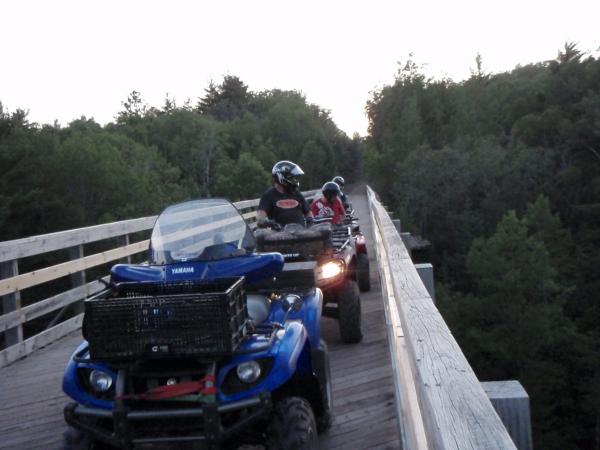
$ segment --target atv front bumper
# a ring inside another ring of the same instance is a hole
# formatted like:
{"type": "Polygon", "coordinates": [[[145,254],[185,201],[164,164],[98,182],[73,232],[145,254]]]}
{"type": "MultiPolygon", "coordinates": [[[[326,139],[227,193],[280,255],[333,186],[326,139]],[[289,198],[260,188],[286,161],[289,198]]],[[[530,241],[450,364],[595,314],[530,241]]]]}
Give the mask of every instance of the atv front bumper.
{"type": "Polygon", "coordinates": [[[65,419],[68,424],[91,435],[95,439],[117,448],[130,448],[137,445],[180,443],[196,443],[213,444],[221,442],[242,431],[253,423],[265,416],[272,409],[271,397],[267,392],[256,396],[224,405],[212,404],[204,404],[195,408],[132,410],[124,406],[117,406],[113,411],[87,407],[74,403],[68,404],[64,410],[65,419]],[[145,424],[141,429],[139,424],[145,424]]]}

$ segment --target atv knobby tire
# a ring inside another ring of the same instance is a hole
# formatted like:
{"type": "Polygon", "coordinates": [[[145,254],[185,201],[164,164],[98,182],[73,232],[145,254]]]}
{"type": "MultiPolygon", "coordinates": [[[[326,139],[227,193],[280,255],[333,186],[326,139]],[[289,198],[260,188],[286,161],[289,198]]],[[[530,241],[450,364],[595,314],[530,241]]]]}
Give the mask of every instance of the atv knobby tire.
{"type": "Polygon", "coordinates": [[[355,281],[347,279],[344,283],[339,292],[337,301],[338,307],[338,318],[340,335],[343,342],[348,343],[355,343],[360,342],[362,338],[361,323],[361,309],[359,291],[358,287],[355,281]]]}
{"type": "Polygon", "coordinates": [[[304,399],[300,397],[288,397],[276,403],[272,414],[268,432],[267,447],[270,450],[293,450],[318,449],[317,427],[314,415],[310,404],[304,399]]]}
{"type": "Polygon", "coordinates": [[[361,292],[365,292],[370,290],[370,265],[368,255],[364,253],[357,254],[357,262],[356,266],[357,278],[358,285],[361,292]]]}

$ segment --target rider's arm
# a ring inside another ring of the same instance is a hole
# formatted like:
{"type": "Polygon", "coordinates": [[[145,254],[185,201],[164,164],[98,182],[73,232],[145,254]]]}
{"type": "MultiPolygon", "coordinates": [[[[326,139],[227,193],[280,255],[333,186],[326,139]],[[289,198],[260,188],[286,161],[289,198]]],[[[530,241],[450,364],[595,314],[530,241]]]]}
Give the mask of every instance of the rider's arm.
{"type": "Polygon", "coordinates": [[[318,201],[319,200],[314,200],[311,206],[311,215],[316,216],[314,215],[318,215],[319,210],[318,201]]]}
{"type": "Polygon", "coordinates": [[[339,197],[337,197],[334,206],[334,212],[335,216],[334,218],[334,222],[338,224],[341,224],[345,218],[345,209],[343,205],[343,203],[339,197]]]}
{"type": "Polygon", "coordinates": [[[268,216],[272,209],[273,200],[270,195],[270,191],[266,191],[261,197],[258,205],[256,214],[257,220],[257,227],[266,227],[268,220],[268,216]]]}
{"type": "Polygon", "coordinates": [[[344,202],[339,198],[337,198],[337,202],[339,206],[340,212],[343,218],[346,214],[345,205],[344,207],[344,202]]]}
{"type": "Polygon", "coordinates": [[[309,209],[308,203],[302,194],[300,193],[302,209],[303,213],[306,218],[310,217],[311,218],[313,217],[313,213],[312,212],[310,207],[309,209]]]}
{"type": "Polygon", "coordinates": [[[265,227],[268,225],[268,221],[269,221],[267,213],[263,210],[262,209],[258,209],[256,213],[257,221],[257,226],[261,228],[265,227]]]}

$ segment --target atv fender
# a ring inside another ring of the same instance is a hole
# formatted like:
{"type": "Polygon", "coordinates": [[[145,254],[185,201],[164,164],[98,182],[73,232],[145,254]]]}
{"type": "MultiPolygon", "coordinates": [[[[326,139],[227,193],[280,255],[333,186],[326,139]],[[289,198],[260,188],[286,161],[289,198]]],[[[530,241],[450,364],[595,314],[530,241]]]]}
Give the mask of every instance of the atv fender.
{"type": "Polygon", "coordinates": [[[225,395],[219,390],[219,400],[225,403],[239,400],[256,395],[263,391],[271,392],[286,383],[298,372],[303,373],[311,370],[310,361],[306,362],[300,358],[305,347],[310,347],[307,331],[300,322],[287,322],[284,329],[277,331],[278,339],[268,352],[245,355],[234,358],[220,369],[217,378],[217,386],[221,386],[230,370],[235,370],[236,366],[246,361],[264,358],[274,358],[270,371],[263,380],[248,389],[228,395],[225,395]]]}
{"type": "Polygon", "coordinates": [[[83,356],[87,355],[87,351],[88,345],[87,341],[83,341],[71,356],[67,365],[63,378],[63,391],[74,400],[78,403],[89,407],[93,407],[110,410],[113,408],[113,401],[99,399],[87,393],[85,389],[81,386],[77,371],[78,368],[82,368],[97,369],[109,374],[112,376],[114,381],[116,381],[117,375],[114,371],[108,368],[105,364],[97,363],[78,363],[73,360],[76,355],[83,356]]]}
{"type": "MultiPolygon", "coordinates": [[[[287,316],[287,320],[300,321],[307,330],[311,346],[316,348],[319,344],[320,334],[320,321],[323,302],[323,294],[320,288],[315,288],[309,293],[302,296],[303,302],[301,309],[298,311],[290,311],[287,316]]],[[[286,314],[282,306],[280,300],[272,305],[269,321],[281,323],[286,318],[286,314]]]]}
{"type": "Polygon", "coordinates": [[[264,253],[260,254],[253,254],[212,261],[199,261],[181,262],[160,266],[117,264],[111,270],[111,281],[115,283],[124,282],[162,281],[170,282],[189,281],[225,277],[246,276],[246,283],[251,284],[272,277],[283,270],[284,260],[280,253],[264,253]]]}
{"type": "Polygon", "coordinates": [[[356,253],[359,254],[363,253],[365,254],[367,253],[366,240],[363,234],[356,236],[355,241],[356,253]]]}

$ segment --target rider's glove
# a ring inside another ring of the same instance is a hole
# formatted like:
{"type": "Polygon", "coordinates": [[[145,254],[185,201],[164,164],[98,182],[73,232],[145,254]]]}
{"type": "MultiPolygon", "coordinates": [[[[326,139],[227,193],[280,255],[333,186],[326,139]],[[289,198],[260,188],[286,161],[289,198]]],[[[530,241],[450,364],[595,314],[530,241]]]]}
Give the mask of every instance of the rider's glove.
{"type": "Polygon", "coordinates": [[[258,220],[257,226],[260,228],[265,228],[269,227],[274,230],[278,231],[282,229],[281,225],[277,222],[271,219],[265,218],[261,219],[258,220]]]}

